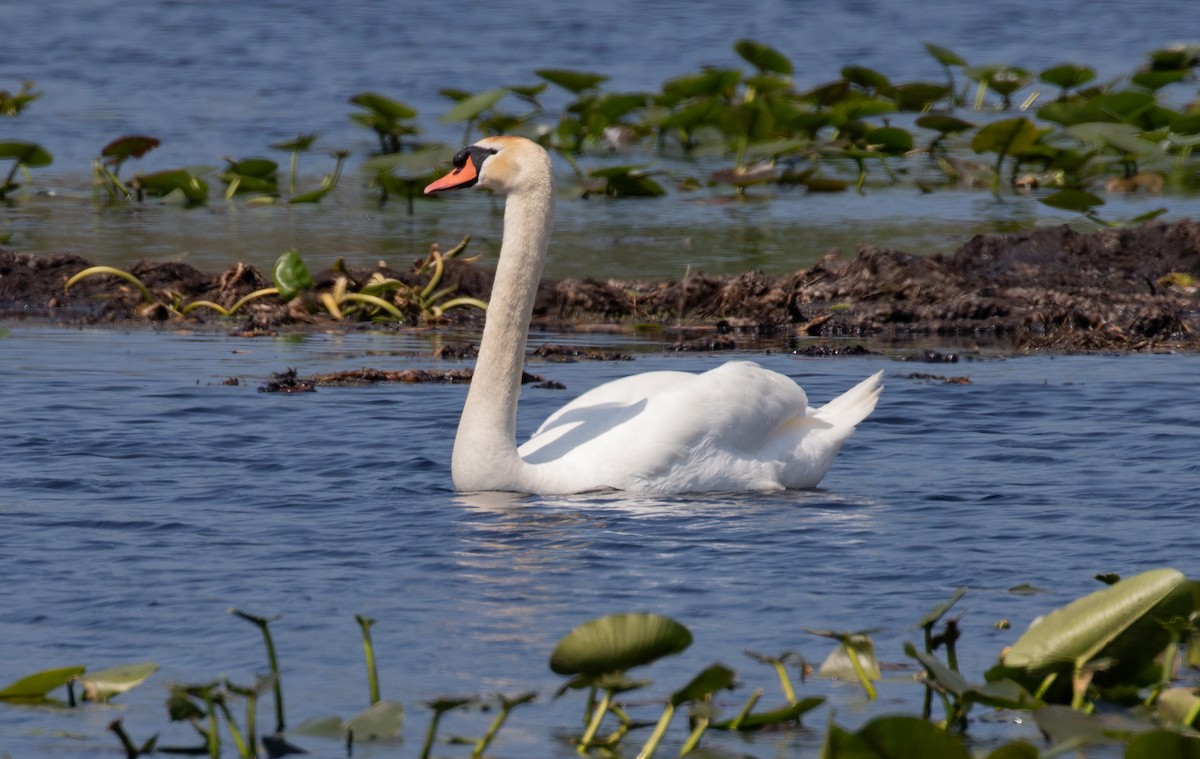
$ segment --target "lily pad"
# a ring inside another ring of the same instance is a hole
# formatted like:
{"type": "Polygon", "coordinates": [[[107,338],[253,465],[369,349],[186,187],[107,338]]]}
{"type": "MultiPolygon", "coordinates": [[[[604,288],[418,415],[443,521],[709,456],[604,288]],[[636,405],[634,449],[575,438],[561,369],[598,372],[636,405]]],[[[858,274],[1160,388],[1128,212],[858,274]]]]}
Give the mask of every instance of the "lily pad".
{"type": "Polygon", "coordinates": [[[651,613],[629,613],[609,615],[585,622],[562,638],[551,655],[550,667],[553,672],[563,675],[581,674],[596,677],[607,673],[622,672],[631,668],[650,663],[664,656],[681,652],[692,644],[692,635],[683,625],[667,617],[651,613]]]}
{"type": "Polygon", "coordinates": [[[925,759],[932,756],[941,759],[970,759],[970,755],[961,738],[923,719],[907,716],[885,716],[873,719],[856,732],[852,733],[835,725],[830,725],[821,754],[826,759],[846,758],[861,759],[925,759]]]}
{"type": "Polygon", "coordinates": [[[779,51],[768,45],[749,39],[741,39],[734,43],[734,50],[738,55],[761,71],[790,75],[794,72],[793,65],[789,59],[779,51]]]}
{"type": "Polygon", "coordinates": [[[40,671],[19,679],[0,690],[0,700],[44,700],[49,693],[64,685],[72,678],[82,674],[86,671],[86,666],[71,666],[40,671]]]}
{"type": "Polygon", "coordinates": [[[608,76],[602,74],[563,69],[540,69],[533,71],[536,75],[573,93],[578,95],[586,90],[591,89],[608,80],[608,76]]]}
{"type": "MultiPolygon", "coordinates": [[[[1169,620],[1188,617],[1195,605],[1191,584],[1182,573],[1172,569],[1157,569],[1128,578],[1083,597],[1046,615],[1028,629],[985,676],[991,681],[1008,676],[1027,687],[1035,687],[1050,673],[1067,675],[1075,668],[1101,658],[1113,658],[1114,666],[1095,674],[1095,683],[1153,683],[1159,674],[1153,660],[1164,650],[1171,634],[1164,624],[1169,620]]],[[[1070,681],[1070,676],[1059,676],[1058,681],[1070,681]]]]}
{"type": "Polygon", "coordinates": [[[101,156],[115,163],[120,162],[128,158],[140,158],[150,151],[158,147],[162,143],[156,138],[143,135],[128,135],[116,139],[107,144],[101,151],[101,156]]]}
{"type": "Polygon", "coordinates": [[[720,664],[715,664],[706,668],[681,689],[672,694],[671,699],[672,705],[677,706],[690,701],[696,701],[723,689],[732,689],[736,674],[732,669],[720,664]]]}
{"type": "Polygon", "coordinates": [[[15,160],[24,165],[32,168],[48,166],[53,162],[52,155],[38,144],[21,141],[10,141],[0,143],[0,160],[15,160]]]}
{"type": "Polygon", "coordinates": [[[418,115],[416,110],[400,102],[374,92],[363,92],[349,98],[348,102],[366,109],[385,118],[396,120],[405,120],[414,118],[418,115]]]}
{"type": "Polygon", "coordinates": [[[1008,155],[1026,149],[1034,144],[1038,137],[1038,129],[1028,118],[1018,117],[994,122],[982,127],[976,134],[972,141],[972,149],[977,153],[993,152],[1002,155],[1008,155]]]}
{"type": "Polygon", "coordinates": [[[472,120],[488,109],[494,106],[510,92],[505,88],[497,88],[468,96],[459,101],[448,111],[441,116],[439,122],[446,124],[472,120]]]}
{"type": "Polygon", "coordinates": [[[1084,213],[1096,207],[1105,204],[1103,199],[1091,193],[1080,190],[1067,189],[1058,191],[1040,199],[1043,204],[1059,209],[1084,213]]]}
{"type": "Polygon", "coordinates": [[[94,672],[77,678],[83,687],[83,699],[102,702],[114,696],[125,692],[142,683],[160,667],[156,663],[147,662],[120,666],[94,672]]]}
{"type": "Polygon", "coordinates": [[[401,702],[382,700],[345,722],[345,730],[351,733],[356,741],[385,739],[396,737],[401,733],[405,714],[404,708],[401,702]]]}

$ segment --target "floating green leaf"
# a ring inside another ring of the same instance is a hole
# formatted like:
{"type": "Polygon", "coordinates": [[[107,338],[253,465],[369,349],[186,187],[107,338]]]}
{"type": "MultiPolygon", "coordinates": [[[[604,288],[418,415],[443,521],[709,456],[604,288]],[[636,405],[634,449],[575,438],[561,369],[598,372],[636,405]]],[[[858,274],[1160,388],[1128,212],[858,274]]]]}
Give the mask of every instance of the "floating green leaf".
{"type": "Polygon", "coordinates": [[[608,76],[601,74],[564,69],[539,69],[534,71],[536,75],[577,95],[587,90],[591,89],[608,80],[608,76]]]}
{"type": "Polygon", "coordinates": [[[1084,142],[1111,147],[1123,153],[1133,156],[1143,156],[1160,152],[1161,148],[1155,143],[1142,137],[1139,129],[1129,124],[1100,122],[1076,124],[1067,128],[1067,133],[1084,142]]]}
{"type": "Polygon", "coordinates": [[[1195,735],[1185,735],[1167,730],[1154,730],[1137,735],[1128,743],[1123,759],[1195,759],[1200,756],[1200,738],[1195,735]]]}
{"type": "Polygon", "coordinates": [[[458,102],[448,111],[441,116],[439,122],[447,124],[473,120],[485,111],[494,106],[508,94],[509,90],[505,88],[497,88],[468,96],[458,102]]]}
{"type": "Polygon", "coordinates": [[[1085,213],[1096,207],[1104,204],[1104,200],[1093,194],[1082,190],[1064,189],[1039,199],[1043,204],[1060,209],[1085,213]]]}
{"type": "Polygon", "coordinates": [[[1018,117],[993,122],[979,129],[972,141],[972,149],[977,153],[993,152],[1005,156],[1029,148],[1036,142],[1039,133],[1037,127],[1026,117],[1018,117]]]}
{"type": "Polygon", "coordinates": [[[880,93],[888,93],[892,88],[890,81],[885,75],[873,69],[864,66],[850,65],[842,68],[841,73],[842,77],[852,84],[880,93]]]}
{"type": "Polygon", "coordinates": [[[1136,85],[1154,91],[1192,76],[1189,70],[1175,70],[1173,71],[1144,71],[1136,73],[1131,77],[1131,82],[1136,85]]]}
{"type": "Polygon", "coordinates": [[[684,703],[701,699],[720,690],[732,688],[736,674],[732,669],[720,664],[715,664],[708,667],[696,676],[685,686],[672,694],[670,701],[675,707],[684,703]]]}
{"type": "Polygon", "coordinates": [[[768,45],[749,39],[740,39],[734,43],[734,50],[738,55],[761,71],[789,75],[793,74],[793,66],[790,60],[778,50],[768,45]]]}
{"type": "Polygon", "coordinates": [[[14,160],[19,164],[33,168],[48,166],[53,162],[52,155],[38,144],[22,141],[10,141],[0,143],[0,160],[14,160]]]}
{"type": "Polygon", "coordinates": [[[373,740],[397,737],[401,733],[405,714],[403,704],[395,701],[381,700],[362,712],[348,720],[343,727],[352,734],[355,741],[373,740]]]}
{"type": "Polygon", "coordinates": [[[71,666],[40,671],[24,677],[12,683],[0,690],[0,700],[6,700],[35,701],[44,700],[49,693],[65,685],[69,680],[87,671],[85,666],[71,666]]]}
{"type": "Polygon", "coordinates": [[[417,111],[403,103],[374,92],[364,92],[355,95],[348,99],[349,103],[359,106],[385,118],[396,120],[405,120],[417,117],[417,111]]]}
{"type": "Polygon", "coordinates": [[[963,58],[953,51],[945,47],[940,46],[926,41],[923,45],[927,52],[940,64],[945,67],[958,66],[965,66],[966,62],[963,58]]]}
{"type": "Polygon", "coordinates": [[[872,149],[883,153],[894,154],[902,154],[912,150],[914,143],[912,134],[906,130],[898,127],[885,126],[870,130],[865,137],[865,141],[872,149]]]}
{"type": "Polygon", "coordinates": [[[935,103],[949,97],[952,93],[950,88],[944,85],[922,82],[911,82],[897,85],[890,91],[890,95],[896,102],[898,108],[903,111],[925,111],[935,103]]]}
{"type": "Polygon", "coordinates": [[[550,658],[550,669],[557,674],[599,676],[606,673],[622,672],[633,667],[650,663],[664,656],[681,652],[692,644],[692,635],[683,625],[667,617],[650,613],[629,613],[604,616],[581,624],[559,641],[550,658]]]}
{"type": "Polygon", "coordinates": [[[140,158],[150,151],[158,147],[161,143],[157,138],[141,135],[128,135],[116,139],[107,144],[101,151],[101,156],[108,159],[110,163],[120,163],[129,158],[140,158]]]}
{"type": "Polygon", "coordinates": [[[803,714],[816,708],[825,702],[825,697],[814,696],[801,699],[795,703],[786,705],[775,709],[762,712],[753,712],[743,716],[738,721],[730,720],[714,723],[710,727],[719,730],[727,730],[750,731],[777,725],[797,722],[803,714]]]}
{"type": "Polygon", "coordinates": [[[1155,707],[1159,716],[1166,721],[1189,726],[1196,726],[1197,718],[1200,714],[1200,692],[1196,688],[1177,687],[1166,689],[1160,693],[1155,703],[1155,707]]]}
{"type": "Polygon", "coordinates": [[[288,151],[301,152],[309,150],[320,135],[316,133],[298,135],[295,139],[283,142],[275,143],[268,146],[273,149],[288,151]]]}
{"type": "Polygon", "coordinates": [[[1110,658],[1116,662],[1106,670],[1095,674],[1096,683],[1115,682],[1147,684],[1156,680],[1159,673],[1154,661],[1170,640],[1170,633],[1164,623],[1171,619],[1186,618],[1195,606],[1191,585],[1183,574],[1173,569],[1157,569],[1131,577],[1088,595],[1050,613],[1031,626],[1001,658],[1000,663],[986,674],[988,680],[1010,677],[1027,686],[1037,686],[1048,674],[1059,673],[1059,680],[1069,680],[1072,672],[1097,659],[1110,658]]]}
{"type": "Polygon", "coordinates": [[[113,696],[123,693],[142,683],[160,667],[156,663],[147,662],[135,664],[124,665],[94,672],[77,678],[83,687],[83,700],[106,701],[113,696]]]}
{"type": "Polygon", "coordinates": [[[970,759],[970,755],[961,738],[923,719],[906,716],[886,716],[874,718],[854,734],[831,723],[821,754],[821,759],[927,759],[934,756],[940,759],[970,759]]]}
{"type": "Polygon", "coordinates": [[[1071,63],[1066,63],[1044,69],[1039,75],[1040,80],[1059,87],[1063,90],[1076,88],[1093,80],[1097,74],[1092,68],[1071,63]]]}
{"type": "Polygon", "coordinates": [[[165,197],[175,193],[179,194],[191,205],[201,205],[207,201],[208,193],[208,186],[206,182],[185,169],[177,169],[145,174],[135,175],[130,184],[151,196],[158,197],[165,197]]]}

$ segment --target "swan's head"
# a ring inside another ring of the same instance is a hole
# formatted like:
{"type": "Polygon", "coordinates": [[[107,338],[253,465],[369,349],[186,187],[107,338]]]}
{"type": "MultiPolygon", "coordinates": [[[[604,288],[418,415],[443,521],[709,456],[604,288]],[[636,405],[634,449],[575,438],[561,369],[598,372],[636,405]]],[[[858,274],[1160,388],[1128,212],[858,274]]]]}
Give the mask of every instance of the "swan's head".
{"type": "Polygon", "coordinates": [[[458,152],[452,159],[453,170],[425,188],[425,194],[477,186],[508,194],[551,183],[551,161],[549,155],[540,145],[523,137],[509,136],[497,136],[484,138],[458,152]]]}

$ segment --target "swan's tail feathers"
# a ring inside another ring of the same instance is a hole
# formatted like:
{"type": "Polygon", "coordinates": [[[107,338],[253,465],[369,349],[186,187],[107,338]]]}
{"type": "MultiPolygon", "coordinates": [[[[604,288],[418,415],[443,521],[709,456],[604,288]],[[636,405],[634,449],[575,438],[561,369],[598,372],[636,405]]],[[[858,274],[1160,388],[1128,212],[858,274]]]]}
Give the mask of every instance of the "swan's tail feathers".
{"type": "Polygon", "coordinates": [[[848,427],[852,428],[868,416],[875,408],[883,387],[882,383],[883,371],[882,370],[867,378],[849,390],[840,395],[815,411],[814,417],[828,423],[834,427],[848,427]]]}

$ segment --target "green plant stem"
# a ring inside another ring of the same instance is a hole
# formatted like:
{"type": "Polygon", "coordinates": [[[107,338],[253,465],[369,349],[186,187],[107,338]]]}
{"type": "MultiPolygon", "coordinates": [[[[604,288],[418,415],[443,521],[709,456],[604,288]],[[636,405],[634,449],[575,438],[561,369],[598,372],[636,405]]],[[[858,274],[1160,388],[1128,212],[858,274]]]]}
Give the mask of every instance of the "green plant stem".
{"type": "Polygon", "coordinates": [[[361,628],[364,653],[366,661],[368,682],[370,694],[370,704],[374,705],[380,701],[380,695],[377,664],[374,653],[370,630],[375,620],[361,615],[356,615],[355,618],[361,628]]]}
{"type": "Polygon", "coordinates": [[[866,673],[860,661],[856,650],[848,639],[843,639],[842,644],[848,656],[856,675],[864,689],[869,700],[874,700],[877,696],[877,692],[866,673]]]}
{"type": "MultiPolygon", "coordinates": [[[[281,678],[276,651],[269,629],[269,620],[233,608],[232,613],[258,626],[263,636],[268,658],[269,670],[274,677],[273,690],[276,714],[276,733],[283,733],[286,726],[284,715],[284,706],[281,682],[281,678]]],[[[240,301],[230,310],[231,314],[242,301],[240,301]]],[[[242,300],[248,299],[256,293],[252,293],[242,300]]],[[[258,293],[264,293],[261,289],[258,293]]]]}
{"type": "Polygon", "coordinates": [[[291,195],[295,195],[298,187],[298,161],[299,151],[294,149],[291,153],[290,164],[290,171],[289,190],[291,195]]]}
{"type": "Polygon", "coordinates": [[[507,719],[513,707],[507,704],[504,704],[497,715],[489,726],[486,732],[476,743],[471,754],[472,759],[477,759],[483,755],[483,753],[493,740],[507,719]]]}
{"type": "Polygon", "coordinates": [[[68,289],[84,278],[98,274],[108,274],[116,276],[129,282],[139,289],[145,303],[153,303],[155,299],[153,295],[143,282],[134,275],[123,270],[108,266],[93,266],[80,271],[67,280],[63,289],[68,289]]]}
{"type": "Polygon", "coordinates": [[[385,311],[398,320],[403,320],[403,314],[392,304],[378,297],[362,293],[347,293],[343,296],[343,300],[352,301],[370,304],[385,311]]]}
{"type": "Polygon", "coordinates": [[[220,708],[221,712],[224,717],[229,728],[230,734],[237,748],[239,757],[246,759],[253,756],[253,752],[247,743],[236,723],[224,699],[216,700],[216,705],[220,708]]]}
{"type": "Polygon", "coordinates": [[[244,305],[252,300],[269,295],[279,295],[279,290],[274,287],[269,287],[251,292],[234,303],[228,310],[228,315],[232,315],[244,305]]]}
{"type": "Polygon", "coordinates": [[[786,666],[782,660],[776,660],[772,662],[775,669],[784,695],[788,705],[796,703],[796,695],[787,672],[786,666]]]}
{"type": "Polygon", "coordinates": [[[586,730],[579,742],[578,749],[580,753],[586,753],[587,749],[594,739],[597,733],[605,715],[608,711],[611,700],[612,694],[611,690],[606,689],[594,710],[586,730]]]}
{"type": "Polygon", "coordinates": [[[762,689],[760,688],[753,691],[737,716],[731,721],[729,726],[731,730],[738,730],[743,721],[748,717],[762,695],[762,689]]]}
{"type": "Polygon", "coordinates": [[[668,703],[656,725],[652,733],[637,755],[637,759],[650,759],[656,752],[660,743],[666,732],[675,711],[675,704],[668,703]]]}
{"type": "Polygon", "coordinates": [[[696,749],[702,736],[706,732],[710,722],[709,717],[702,717],[697,720],[688,737],[681,747],[679,756],[683,756],[690,753],[696,749]]]}
{"type": "Polygon", "coordinates": [[[116,734],[126,752],[127,759],[135,759],[139,756],[139,751],[123,728],[122,721],[120,717],[109,724],[108,729],[116,734]]]}
{"type": "Polygon", "coordinates": [[[213,699],[210,691],[206,691],[205,694],[206,709],[208,717],[207,744],[209,753],[211,759],[219,759],[220,755],[220,742],[218,721],[213,699]]]}
{"type": "Polygon", "coordinates": [[[428,759],[437,733],[441,717],[443,712],[439,710],[435,710],[431,718],[427,728],[425,740],[420,755],[420,759],[428,759]]]}
{"type": "MultiPolygon", "coordinates": [[[[925,686],[925,692],[923,700],[922,714],[922,718],[927,720],[931,717],[933,689],[929,679],[926,677],[925,686]]],[[[933,655],[932,632],[934,620],[923,626],[925,654],[933,655]]]]}
{"type": "Polygon", "coordinates": [[[250,749],[250,756],[253,757],[257,756],[256,720],[257,698],[252,691],[246,696],[247,700],[246,733],[247,743],[250,749]]]}

